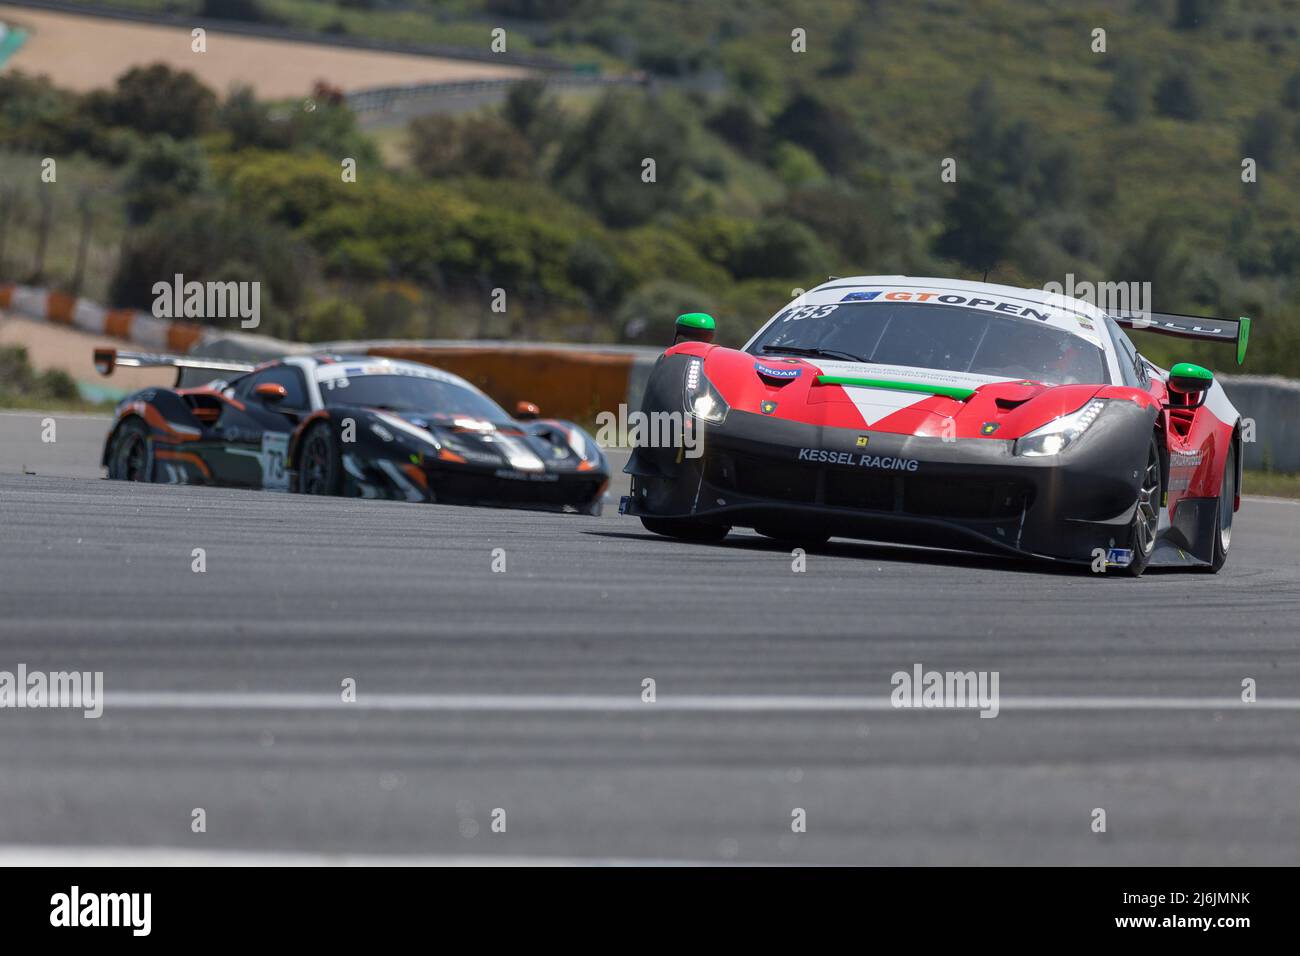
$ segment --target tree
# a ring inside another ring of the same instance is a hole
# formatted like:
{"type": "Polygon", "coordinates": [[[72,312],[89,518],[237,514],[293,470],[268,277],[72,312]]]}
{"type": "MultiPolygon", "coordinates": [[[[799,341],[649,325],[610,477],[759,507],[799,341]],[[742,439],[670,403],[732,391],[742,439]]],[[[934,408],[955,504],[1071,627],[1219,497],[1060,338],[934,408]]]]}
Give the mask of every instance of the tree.
{"type": "Polygon", "coordinates": [[[99,102],[106,115],[101,118],[111,125],[126,126],[145,134],[165,134],[177,139],[188,139],[206,131],[211,127],[218,98],[190,72],[173,70],[163,63],[144,67],[134,67],[119,77],[113,90],[99,102]]]}
{"type": "Polygon", "coordinates": [[[1204,109],[1204,105],[1197,86],[1190,72],[1181,67],[1163,75],[1155,90],[1155,104],[1158,115],[1185,121],[1194,121],[1200,119],[1204,109]]]}
{"type": "Polygon", "coordinates": [[[178,142],[165,134],[152,137],[138,148],[128,168],[123,189],[129,221],[136,225],[146,222],[160,211],[200,195],[208,186],[208,167],[204,151],[194,141],[178,142]]]}
{"type": "Polygon", "coordinates": [[[1206,27],[1213,19],[1216,12],[1216,5],[1221,0],[1177,0],[1173,26],[1177,29],[1184,30],[1197,30],[1206,27]]]}
{"type": "Polygon", "coordinates": [[[487,114],[458,117],[435,114],[415,119],[410,125],[410,155],[416,167],[423,175],[433,178],[451,176],[477,175],[489,178],[515,179],[530,175],[536,156],[532,144],[516,129],[501,117],[487,114]]]}
{"type": "Polygon", "coordinates": [[[743,239],[734,261],[730,264],[732,273],[739,279],[752,278],[783,277],[802,280],[825,275],[830,269],[830,256],[825,247],[807,226],[792,219],[778,217],[762,219],[743,239]]]}
{"type": "MultiPolygon", "coordinates": [[[[289,330],[288,315],[299,303],[309,266],[297,242],[284,230],[241,209],[210,200],[190,201],[173,205],[129,235],[111,284],[111,304],[150,311],[154,302],[153,284],[179,273],[188,281],[259,281],[263,334],[284,334],[289,330]]],[[[226,322],[237,328],[239,318],[229,318],[226,322]]]]}
{"type": "Polygon", "coordinates": [[[1283,106],[1291,110],[1300,110],[1300,69],[1288,76],[1284,84],[1281,100],[1283,106]]]}
{"type": "Polygon", "coordinates": [[[739,152],[752,159],[761,155],[767,140],[767,125],[764,116],[746,100],[737,98],[727,101],[708,117],[705,125],[739,152]]]}
{"type": "Polygon", "coordinates": [[[1264,109],[1254,115],[1243,138],[1241,148],[1243,156],[1253,158],[1261,168],[1272,169],[1276,168],[1283,141],[1283,118],[1277,110],[1264,109]]]}
{"type": "Polygon", "coordinates": [[[555,164],[554,173],[557,188],[575,202],[591,207],[610,226],[623,227],[644,223],[657,213],[681,208],[685,201],[683,185],[692,166],[691,129],[685,120],[661,100],[629,92],[611,91],[601,98],[586,120],[565,137],[555,164]],[[649,166],[646,161],[653,160],[654,181],[647,181],[649,166]]]}
{"type": "Polygon", "coordinates": [[[715,307],[714,297],[697,287],[668,279],[654,279],[641,285],[626,298],[615,314],[614,319],[616,327],[625,341],[663,347],[672,342],[676,317],[687,312],[701,311],[712,312],[715,307]]]}
{"type": "Polygon", "coordinates": [[[773,139],[787,141],[811,153],[831,175],[843,175],[864,161],[866,145],[856,128],[853,118],[844,111],[827,103],[814,94],[807,92],[798,93],[772,122],[773,139]]]}
{"type": "Polygon", "coordinates": [[[563,114],[554,97],[547,92],[545,81],[537,79],[530,79],[512,85],[502,106],[502,116],[513,129],[526,138],[539,150],[563,135],[563,114]]]}
{"type": "Polygon", "coordinates": [[[954,260],[975,271],[988,272],[1001,261],[1011,244],[1019,224],[996,188],[979,181],[966,180],[960,183],[944,208],[944,229],[935,242],[935,253],[941,257],[954,260]]]}
{"type": "Polygon", "coordinates": [[[1136,60],[1124,60],[1116,71],[1112,85],[1105,99],[1105,106],[1121,123],[1133,124],[1139,121],[1146,113],[1150,95],[1144,71],[1136,60]]]}

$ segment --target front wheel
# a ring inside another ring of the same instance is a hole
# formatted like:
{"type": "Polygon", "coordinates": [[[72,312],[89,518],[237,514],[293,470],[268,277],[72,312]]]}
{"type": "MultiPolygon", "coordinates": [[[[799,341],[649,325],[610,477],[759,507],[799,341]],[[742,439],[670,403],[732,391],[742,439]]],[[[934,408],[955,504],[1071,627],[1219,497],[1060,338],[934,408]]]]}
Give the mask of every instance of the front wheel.
{"type": "Polygon", "coordinates": [[[148,427],[138,418],[131,418],[121,424],[113,436],[108,455],[108,478],[115,480],[138,481],[150,481],[153,456],[153,445],[148,427]]]}
{"type": "Polygon", "coordinates": [[[297,454],[297,489],[299,493],[317,495],[340,495],[342,479],[342,466],[340,453],[330,423],[321,421],[311,425],[302,438],[297,454]]]}
{"type": "Polygon", "coordinates": [[[641,522],[646,529],[658,535],[696,542],[720,542],[730,532],[730,526],[713,524],[695,520],[666,519],[641,516],[641,522]]]}
{"type": "Polygon", "coordinates": [[[1162,485],[1159,443],[1153,434],[1149,446],[1147,461],[1140,483],[1133,521],[1130,527],[1128,546],[1132,554],[1132,559],[1124,571],[1134,577],[1142,575],[1154,553],[1159,525],[1159,519],[1162,497],[1162,485]]]}

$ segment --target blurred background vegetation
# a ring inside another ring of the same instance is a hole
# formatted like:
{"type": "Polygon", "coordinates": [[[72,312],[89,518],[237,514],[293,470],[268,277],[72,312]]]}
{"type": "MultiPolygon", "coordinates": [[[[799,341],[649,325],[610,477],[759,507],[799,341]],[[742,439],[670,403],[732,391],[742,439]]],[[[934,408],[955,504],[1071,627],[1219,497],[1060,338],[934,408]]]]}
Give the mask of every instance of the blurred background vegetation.
{"type": "MultiPolygon", "coordinates": [[[[152,283],[180,272],[187,278],[263,281],[263,332],[306,341],[356,337],[499,337],[663,344],[677,312],[700,309],[717,313],[724,340],[738,342],[793,294],[832,275],[908,273],[973,278],[1030,286],[1075,281],[1151,281],[1156,310],[1257,318],[1248,371],[1300,375],[1300,10],[1298,0],[910,0],[731,0],[706,3],[675,0],[113,0],[114,7],[249,20],[339,35],[485,49],[492,26],[509,30],[511,52],[542,53],[585,69],[646,72],[646,85],[578,95],[527,82],[480,110],[425,114],[400,127],[366,123],[332,100],[260,103],[246,90],[214,91],[163,66],[132,70],[110,88],[79,96],[11,70],[0,74],[0,270],[5,278],[65,286],[115,306],[150,307],[152,283]],[[39,162],[57,156],[65,189],[41,191],[39,162]],[[1258,163],[1258,182],[1242,183],[1242,158],[1258,163]],[[490,310],[492,289],[507,290],[507,312],[490,310]],[[657,183],[641,182],[643,158],[655,158],[657,183]],[[941,162],[956,159],[957,183],[941,182],[941,162]],[[342,182],[340,162],[356,159],[357,182],[342,182]],[[793,29],[806,30],[807,53],[791,52],[793,29]],[[1091,50],[1096,27],[1106,29],[1106,53],[1091,50]]],[[[1228,367],[1222,350],[1159,340],[1141,343],[1156,360],[1187,359],[1228,367]]]]}

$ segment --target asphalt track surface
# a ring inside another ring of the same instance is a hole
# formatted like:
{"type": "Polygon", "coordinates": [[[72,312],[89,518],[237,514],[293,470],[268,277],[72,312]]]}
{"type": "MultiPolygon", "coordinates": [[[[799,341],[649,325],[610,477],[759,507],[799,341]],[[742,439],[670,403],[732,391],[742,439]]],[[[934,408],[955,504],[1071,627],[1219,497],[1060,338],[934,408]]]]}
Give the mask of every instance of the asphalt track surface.
{"type": "Polygon", "coordinates": [[[38,416],[0,415],[0,669],[103,671],[107,702],[99,720],[69,710],[0,710],[0,862],[674,861],[905,864],[1296,864],[1300,851],[1300,505],[1249,498],[1222,574],[1151,573],[1135,581],[984,557],[835,541],[794,573],[790,551],[744,532],[717,546],[659,540],[614,512],[600,518],[117,483],[93,478],[102,420],[58,416],[58,442],[41,448],[38,416]],[[893,709],[891,675],[919,663],[927,669],[998,671],[1002,710],[991,720],[972,710],[893,709]],[[1258,702],[1240,702],[1242,679],[1257,681],[1258,702]],[[206,833],[191,832],[193,809],[206,811],[206,833]],[[356,702],[341,701],[343,679],[356,680],[356,702]],[[806,833],[791,832],[795,808],[806,811],[806,833]],[[643,679],[656,681],[656,702],[642,702],[643,679]],[[1095,808],[1106,810],[1106,833],[1092,832],[1095,808]],[[205,549],[206,572],[193,572],[193,548],[205,549]],[[505,810],[506,832],[492,832],[494,809],[505,810]],[[499,547],[507,570],[491,570],[499,547]]]}

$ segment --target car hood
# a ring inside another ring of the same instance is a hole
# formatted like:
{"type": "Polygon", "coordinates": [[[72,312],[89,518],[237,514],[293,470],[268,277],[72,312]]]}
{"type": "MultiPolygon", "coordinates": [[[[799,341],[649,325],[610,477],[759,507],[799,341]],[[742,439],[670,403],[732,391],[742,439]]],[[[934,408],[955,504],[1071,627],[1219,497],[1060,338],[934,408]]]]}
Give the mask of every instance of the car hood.
{"type": "Polygon", "coordinates": [[[929,437],[1015,439],[1060,416],[1077,410],[1106,386],[1098,384],[1062,385],[932,369],[774,355],[760,356],[715,346],[702,353],[705,373],[730,408],[808,424],[929,437]]]}

